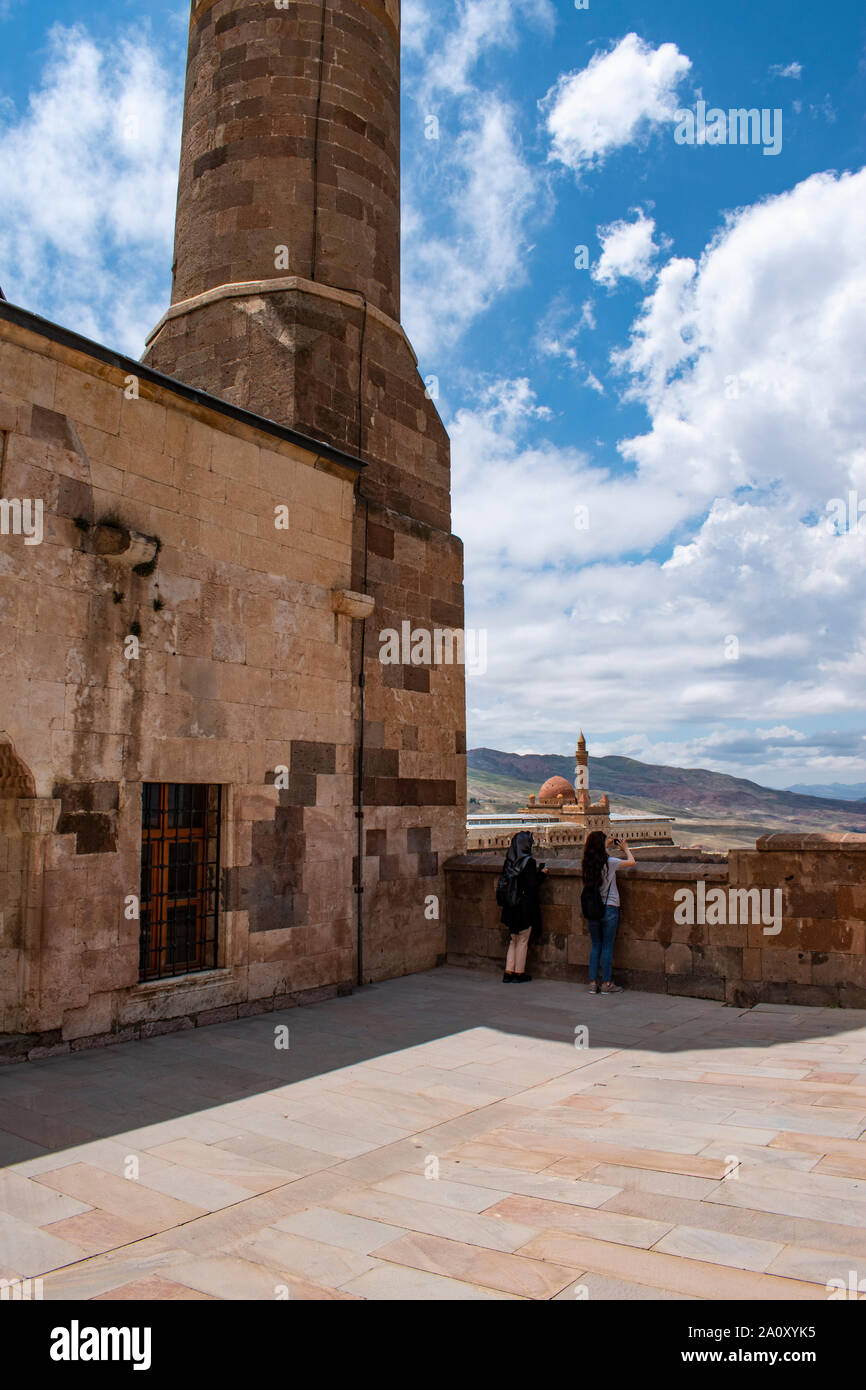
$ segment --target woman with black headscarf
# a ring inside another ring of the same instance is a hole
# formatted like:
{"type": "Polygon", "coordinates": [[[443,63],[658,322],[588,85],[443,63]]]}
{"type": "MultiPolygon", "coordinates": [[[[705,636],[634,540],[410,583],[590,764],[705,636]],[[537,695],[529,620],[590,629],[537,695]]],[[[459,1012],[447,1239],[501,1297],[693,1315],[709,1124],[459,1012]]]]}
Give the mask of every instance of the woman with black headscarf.
{"type": "Polygon", "coordinates": [[[531,933],[541,930],[539,895],[542,875],[547,873],[546,868],[532,857],[532,834],[528,831],[520,831],[513,837],[507,853],[497,892],[497,900],[503,908],[501,920],[510,933],[510,937],[503,982],[530,982],[532,977],[524,971],[531,933]]]}

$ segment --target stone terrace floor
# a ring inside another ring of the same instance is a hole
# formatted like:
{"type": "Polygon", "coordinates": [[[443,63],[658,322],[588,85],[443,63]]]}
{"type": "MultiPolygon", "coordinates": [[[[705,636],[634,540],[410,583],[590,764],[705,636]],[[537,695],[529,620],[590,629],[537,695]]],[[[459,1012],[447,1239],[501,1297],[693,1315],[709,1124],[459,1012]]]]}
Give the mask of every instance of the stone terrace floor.
{"type": "Polygon", "coordinates": [[[2,1069],[0,1088],[0,1277],[43,1275],[46,1299],[567,1299],[588,1294],[592,1299],[827,1299],[826,1281],[866,1269],[866,1013],[762,1005],[747,1012],[706,1001],[635,993],[591,998],[583,986],[547,981],[505,987],[499,977],[447,967],[303,1009],[2,1069]],[[290,1050],[275,1049],[275,1027],[290,1028],[290,1050]],[[586,1025],[589,1046],[575,1048],[575,1028],[586,1025]]]}

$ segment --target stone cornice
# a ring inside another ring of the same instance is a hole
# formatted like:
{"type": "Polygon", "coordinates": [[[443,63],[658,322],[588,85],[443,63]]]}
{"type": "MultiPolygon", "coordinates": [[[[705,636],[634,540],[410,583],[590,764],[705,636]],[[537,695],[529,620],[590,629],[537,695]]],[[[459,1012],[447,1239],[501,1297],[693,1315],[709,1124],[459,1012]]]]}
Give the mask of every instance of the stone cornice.
{"type": "MultiPolygon", "coordinates": [[[[228,298],[253,297],[263,294],[293,291],[312,295],[359,309],[364,307],[363,295],[297,276],[289,276],[226,284],[171,305],[147,338],[146,344],[149,348],[164,326],[171,320],[228,298]]],[[[368,316],[404,340],[417,366],[417,357],[402,325],[372,304],[367,303],[368,316]]]]}
{"type": "Polygon", "coordinates": [[[283,447],[290,447],[295,457],[306,456],[313,459],[316,467],[354,481],[366,466],[365,461],[345,451],[167,376],[143,363],[122,355],[6,301],[0,301],[0,339],[51,358],[122,387],[126,379],[133,375],[139,380],[142,396],[165,402],[172,401],[195,417],[240,437],[270,436],[283,447]]]}

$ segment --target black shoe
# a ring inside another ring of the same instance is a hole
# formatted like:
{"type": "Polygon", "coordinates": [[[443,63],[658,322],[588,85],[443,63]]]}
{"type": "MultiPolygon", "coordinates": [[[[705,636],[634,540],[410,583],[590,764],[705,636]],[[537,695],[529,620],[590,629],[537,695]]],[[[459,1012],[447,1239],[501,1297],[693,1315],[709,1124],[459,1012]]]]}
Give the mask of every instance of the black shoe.
{"type": "Polygon", "coordinates": [[[513,977],[515,982],[521,983],[526,982],[531,982],[533,977],[525,972],[521,974],[517,974],[513,977]]]}
{"type": "Polygon", "coordinates": [[[503,975],[503,982],[508,983],[514,982],[517,977],[514,972],[510,972],[506,971],[503,975]]]}

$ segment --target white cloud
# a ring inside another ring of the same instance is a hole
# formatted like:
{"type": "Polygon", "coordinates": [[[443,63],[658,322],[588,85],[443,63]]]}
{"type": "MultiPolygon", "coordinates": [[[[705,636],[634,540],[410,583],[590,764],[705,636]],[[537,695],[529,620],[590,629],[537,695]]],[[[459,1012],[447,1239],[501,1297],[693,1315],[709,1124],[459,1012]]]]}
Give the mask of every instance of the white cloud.
{"type": "Polygon", "coordinates": [[[38,88],[31,95],[27,111],[3,114],[0,144],[0,258],[5,268],[7,297],[135,354],[141,351],[144,335],[163,310],[168,297],[180,133],[181,91],[145,38],[100,46],[80,27],[55,26],[49,33],[49,57],[38,88]]]}
{"type": "Polygon", "coordinates": [[[431,10],[426,0],[403,0],[401,19],[401,43],[404,51],[412,53],[422,53],[427,41],[433,18],[431,10]]]}
{"type": "MultiPolygon", "coordinates": [[[[549,32],[555,24],[555,10],[551,0],[459,0],[455,21],[448,15],[447,32],[441,45],[431,50],[421,88],[422,100],[428,102],[436,92],[464,94],[470,90],[470,74],[484,52],[493,47],[512,48],[516,45],[520,21],[549,32]]],[[[410,8],[410,41],[417,47],[419,29],[418,2],[414,1],[410,8]]]]}
{"type": "Polygon", "coordinates": [[[602,247],[602,253],[592,270],[592,276],[597,282],[612,288],[623,277],[633,278],[645,284],[654,274],[652,263],[659,250],[654,240],[655,222],[638,209],[636,218],[632,221],[620,220],[598,229],[598,234],[602,247]]]}
{"type": "Polygon", "coordinates": [[[770,75],[775,77],[788,78],[796,80],[800,79],[803,71],[803,65],[797,61],[793,61],[786,65],[776,64],[771,66],[770,70],[770,75]]]}
{"type": "Polygon", "coordinates": [[[576,318],[573,306],[562,296],[557,296],[539,323],[534,342],[537,351],[543,356],[562,360],[574,371],[582,370],[582,363],[577,349],[577,345],[581,332],[596,328],[592,301],[586,300],[576,318]]]}
{"type": "Polygon", "coordinates": [[[671,42],[655,48],[631,32],[609,50],[595,55],[585,69],[562,76],[543,101],[551,144],[551,157],[577,172],[601,164],[610,152],[645,136],[652,129],[675,119],[678,85],[692,66],[690,60],[671,42]]]}
{"type": "Polygon", "coordinates": [[[532,167],[520,144],[517,109],[492,91],[483,90],[474,71],[484,58],[498,49],[515,49],[528,28],[535,34],[552,32],[557,16],[552,0],[457,0],[454,4],[434,6],[429,0],[404,2],[404,82],[418,112],[416,129],[427,137],[405,152],[403,180],[403,239],[404,320],[411,340],[423,358],[450,348],[497,299],[525,284],[532,231],[546,220],[550,207],[546,175],[532,167]],[[430,138],[431,117],[438,122],[435,138],[430,138]]]}
{"type": "Polygon", "coordinates": [[[866,336],[863,331],[866,272],[862,257],[862,228],[866,220],[866,169],[854,175],[814,174],[790,191],[732,214],[699,263],[677,257],[666,265],[635,326],[630,345],[617,359],[632,375],[635,393],[651,411],[652,427],[647,434],[624,442],[624,456],[668,485],[688,477],[707,493],[739,486],[773,486],[780,481],[806,505],[820,477],[823,497],[836,496],[849,479],[866,420],[862,382],[866,369],[866,336]]]}
{"type": "Polygon", "coordinates": [[[454,343],[472,322],[490,306],[496,296],[524,282],[529,245],[529,227],[539,218],[544,201],[542,185],[521,152],[512,109],[495,98],[487,97],[472,104],[464,118],[466,123],[446,167],[435,174],[436,195],[435,214],[438,220],[435,234],[419,210],[426,202],[419,188],[413,191],[410,183],[404,203],[404,322],[418,354],[425,357],[454,343]]]}
{"type": "Polygon", "coordinates": [[[599,739],[591,742],[591,752],[599,756],[623,756],[656,764],[703,768],[738,775],[744,763],[748,763],[746,774],[750,779],[769,786],[784,788],[804,775],[809,783],[832,780],[837,776],[849,782],[857,782],[857,769],[866,757],[866,735],[857,730],[830,730],[810,734],[795,730],[732,729],[671,741],[641,732],[611,740],[599,739]]]}
{"type": "Polygon", "coordinates": [[[812,119],[816,119],[821,115],[828,124],[835,124],[837,117],[837,113],[832,103],[829,93],[824,95],[826,96],[820,106],[811,104],[809,108],[810,115],[812,119]]]}
{"type": "Polygon", "coordinates": [[[489,629],[489,672],[473,683],[471,743],[508,747],[517,728],[539,748],[566,748],[578,721],[615,737],[640,730],[645,755],[676,749],[667,759],[756,775],[784,762],[785,782],[829,772],[852,781],[864,775],[863,742],[858,736],[817,748],[791,736],[781,754],[777,727],[861,724],[866,666],[865,537],[855,524],[833,535],[827,505],[854,492],[866,502],[866,330],[866,276],[861,243],[866,214],[866,170],[850,175],[817,174],[790,191],[734,213],[697,263],[682,257],[669,260],[637,318],[630,344],[618,359],[628,388],[649,412],[650,428],[620,446],[631,472],[612,472],[581,451],[538,441],[539,429],[480,410],[460,413],[454,442],[457,530],[465,537],[472,627],[489,629]],[[774,733],[752,748],[727,738],[744,721],[774,733]],[[589,529],[574,528],[574,507],[587,507],[589,529]]]}

